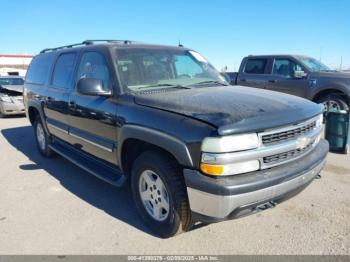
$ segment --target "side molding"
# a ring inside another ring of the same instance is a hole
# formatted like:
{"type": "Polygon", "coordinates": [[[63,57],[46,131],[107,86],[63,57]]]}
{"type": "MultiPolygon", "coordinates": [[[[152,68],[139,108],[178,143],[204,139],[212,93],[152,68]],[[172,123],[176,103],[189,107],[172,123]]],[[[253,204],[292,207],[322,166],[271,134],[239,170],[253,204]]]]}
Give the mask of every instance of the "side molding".
{"type": "Polygon", "coordinates": [[[137,139],[157,146],[171,153],[177,160],[181,165],[188,167],[192,167],[193,165],[192,159],[188,149],[185,143],[178,139],[174,137],[159,131],[153,129],[140,126],[132,125],[124,125],[121,129],[119,133],[118,142],[118,163],[121,163],[121,154],[124,141],[128,139],[137,139]]]}

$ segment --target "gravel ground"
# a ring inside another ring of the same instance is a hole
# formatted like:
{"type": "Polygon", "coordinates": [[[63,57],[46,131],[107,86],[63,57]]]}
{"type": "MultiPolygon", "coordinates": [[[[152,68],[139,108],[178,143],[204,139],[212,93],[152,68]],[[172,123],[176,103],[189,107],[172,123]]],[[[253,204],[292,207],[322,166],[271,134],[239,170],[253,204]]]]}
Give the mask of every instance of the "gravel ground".
{"type": "Polygon", "coordinates": [[[60,157],[45,160],[37,151],[32,130],[26,118],[12,118],[0,119],[0,182],[0,254],[350,254],[350,156],[329,153],[326,169],[322,172],[322,179],[316,180],[296,197],[273,208],[252,216],[205,226],[170,239],[159,239],[149,232],[137,214],[128,188],[117,189],[97,179],[60,157]]]}

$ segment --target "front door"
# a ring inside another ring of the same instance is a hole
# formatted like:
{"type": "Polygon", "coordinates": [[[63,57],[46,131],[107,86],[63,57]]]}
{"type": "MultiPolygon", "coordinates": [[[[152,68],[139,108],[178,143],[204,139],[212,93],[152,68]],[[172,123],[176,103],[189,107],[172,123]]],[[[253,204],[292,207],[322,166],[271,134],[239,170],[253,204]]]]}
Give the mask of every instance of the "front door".
{"type": "Polygon", "coordinates": [[[117,159],[116,150],[116,109],[117,111],[116,101],[114,97],[88,95],[84,95],[77,92],[76,85],[81,78],[92,78],[102,80],[105,90],[112,90],[111,72],[110,71],[111,65],[109,66],[105,55],[101,52],[92,50],[82,53],[77,72],[75,88],[72,93],[69,102],[70,113],[69,118],[69,125],[70,123],[69,133],[71,137],[71,143],[76,147],[87,153],[91,154],[99,158],[115,164],[117,159]]]}
{"type": "Polygon", "coordinates": [[[300,71],[298,72],[304,71],[304,68],[296,62],[290,59],[286,58],[279,58],[274,60],[272,71],[271,75],[269,76],[267,88],[271,90],[290,94],[306,98],[309,84],[307,77],[296,77],[295,72],[300,71]]]}

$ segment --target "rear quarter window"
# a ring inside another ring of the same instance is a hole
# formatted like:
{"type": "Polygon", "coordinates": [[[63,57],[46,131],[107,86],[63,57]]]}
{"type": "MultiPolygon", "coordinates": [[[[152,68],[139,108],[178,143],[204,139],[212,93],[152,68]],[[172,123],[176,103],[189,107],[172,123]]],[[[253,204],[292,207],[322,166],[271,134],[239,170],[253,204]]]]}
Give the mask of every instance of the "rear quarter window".
{"type": "Polygon", "coordinates": [[[29,67],[28,71],[26,75],[26,81],[27,83],[40,84],[45,84],[47,80],[53,63],[54,57],[55,56],[51,53],[47,53],[49,54],[42,54],[35,57],[32,61],[29,67]]]}
{"type": "Polygon", "coordinates": [[[245,67],[244,72],[248,74],[264,74],[267,63],[267,59],[248,59],[246,64],[245,67]]]}

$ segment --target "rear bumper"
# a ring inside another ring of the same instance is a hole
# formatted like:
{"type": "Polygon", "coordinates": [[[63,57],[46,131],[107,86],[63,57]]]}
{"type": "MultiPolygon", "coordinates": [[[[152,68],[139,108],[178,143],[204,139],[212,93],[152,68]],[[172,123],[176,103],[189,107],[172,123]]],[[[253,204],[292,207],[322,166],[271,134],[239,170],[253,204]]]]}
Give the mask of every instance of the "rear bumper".
{"type": "Polygon", "coordinates": [[[1,102],[1,110],[4,115],[12,115],[21,114],[25,114],[25,110],[24,105],[23,103],[11,103],[1,102]]]}
{"type": "Polygon", "coordinates": [[[199,171],[186,169],[185,168],[184,173],[191,210],[201,221],[208,222],[214,222],[238,217],[253,212],[260,211],[262,205],[269,204],[273,205],[296,194],[305,188],[321,171],[325,163],[325,159],[329,149],[328,141],[321,140],[319,144],[306,156],[302,159],[270,169],[239,175],[229,177],[215,178],[203,175],[199,171]]]}

